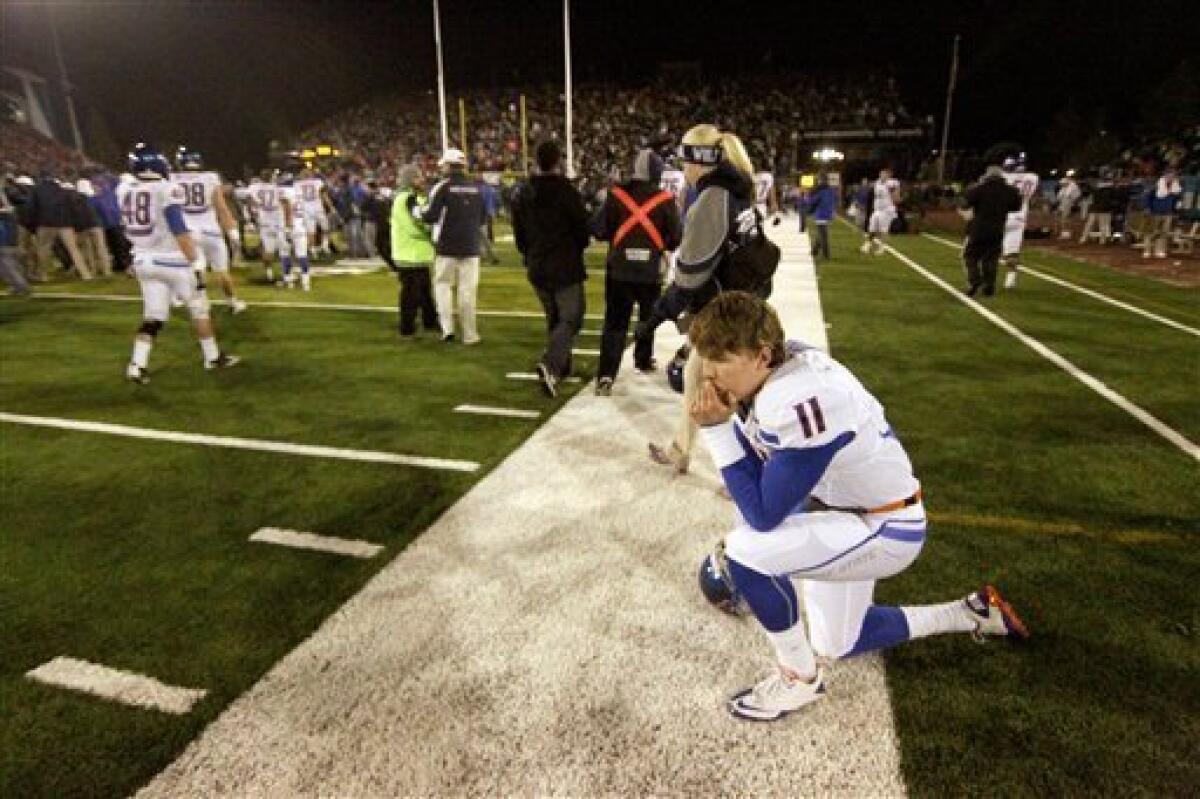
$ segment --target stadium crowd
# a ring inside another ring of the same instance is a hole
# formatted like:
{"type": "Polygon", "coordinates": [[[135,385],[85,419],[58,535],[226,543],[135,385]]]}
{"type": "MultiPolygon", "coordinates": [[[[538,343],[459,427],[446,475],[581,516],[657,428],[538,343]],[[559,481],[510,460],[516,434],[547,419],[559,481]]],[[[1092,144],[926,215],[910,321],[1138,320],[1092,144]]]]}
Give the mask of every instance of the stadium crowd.
{"type": "MultiPolygon", "coordinates": [[[[676,141],[698,118],[711,119],[724,128],[742,132],[752,160],[779,174],[791,170],[792,134],[807,130],[853,127],[881,128],[921,123],[904,105],[893,80],[866,77],[789,74],[697,84],[659,82],[634,88],[584,84],[573,91],[576,174],[587,183],[605,183],[628,166],[628,153],[656,141],[676,141]]],[[[293,144],[300,146],[326,142],[340,148],[358,167],[388,181],[401,164],[417,161],[430,169],[440,152],[436,96],[429,93],[398,95],[359,106],[303,131],[293,144]]],[[[547,138],[558,138],[564,128],[562,87],[544,86],[534,88],[468,92],[463,96],[472,169],[523,172],[520,97],[525,96],[529,146],[547,138]]],[[[454,129],[457,115],[451,95],[448,112],[454,129]]]]}

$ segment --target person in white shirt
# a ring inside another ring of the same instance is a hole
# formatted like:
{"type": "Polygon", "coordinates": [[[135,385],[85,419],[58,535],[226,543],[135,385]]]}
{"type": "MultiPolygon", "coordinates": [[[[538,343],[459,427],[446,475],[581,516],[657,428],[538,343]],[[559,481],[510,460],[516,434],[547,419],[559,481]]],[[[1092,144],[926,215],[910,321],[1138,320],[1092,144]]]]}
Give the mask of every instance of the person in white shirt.
{"type": "Polygon", "coordinates": [[[885,168],[880,171],[879,177],[872,189],[872,210],[868,223],[868,236],[859,250],[865,254],[881,255],[884,251],[884,241],[897,215],[897,206],[899,199],[900,183],[892,177],[891,169],[885,168]]]}
{"type": "Polygon", "coordinates": [[[238,298],[230,271],[230,247],[240,252],[240,233],[224,197],[221,178],[217,172],[204,170],[203,156],[196,150],[180,147],[176,155],[176,171],[171,176],[171,182],[183,190],[184,198],[183,210],[192,236],[197,246],[203,253],[234,314],[246,310],[247,304],[238,298]]]}
{"type": "Polygon", "coordinates": [[[899,607],[873,603],[875,581],[898,575],[914,562],[925,544],[927,520],[920,487],[908,456],[879,403],[850,371],[821,350],[786,340],[777,314],[766,302],[745,292],[722,292],[695,317],[688,336],[704,363],[704,381],[690,409],[742,520],[700,567],[700,586],[707,600],[731,613],[746,605],[764,629],[778,661],[778,669],[761,682],[732,696],[727,709],[738,719],[773,721],[825,696],[824,676],[814,656],[838,659],[891,647],[924,636],[952,632],[1025,638],[1029,631],[993,586],[943,604],[899,607]],[[802,579],[808,631],[801,617],[793,579],[802,579]]]}

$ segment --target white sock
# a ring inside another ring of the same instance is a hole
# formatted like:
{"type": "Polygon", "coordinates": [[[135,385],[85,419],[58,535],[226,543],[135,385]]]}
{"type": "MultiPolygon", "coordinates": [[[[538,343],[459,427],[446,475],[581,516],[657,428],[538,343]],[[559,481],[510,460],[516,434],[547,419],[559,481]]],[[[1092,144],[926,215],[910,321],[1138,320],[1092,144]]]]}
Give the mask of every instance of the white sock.
{"type": "Polygon", "coordinates": [[[152,347],[152,342],[135,339],[131,362],[135,365],[143,369],[147,368],[149,355],[152,347]]]}
{"type": "Polygon", "coordinates": [[[773,646],[780,664],[797,673],[805,681],[810,681],[815,678],[817,671],[814,654],[806,635],[803,623],[799,622],[790,628],[781,632],[765,631],[773,646]]]}
{"type": "Polygon", "coordinates": [[[909,607],[901,607],[909,627],[910,635],[913,639],[942,633],[973,632],[979,623],[966,608],[961,599],[941,604],[909,607]]]}
{"type": "Polygon", "coordinates": [[[219,355],[219,349],[216,341],[213,336],[208,338],[203,338],[199,341],[203,356],[206,363],[216,360],[219,355]]]}

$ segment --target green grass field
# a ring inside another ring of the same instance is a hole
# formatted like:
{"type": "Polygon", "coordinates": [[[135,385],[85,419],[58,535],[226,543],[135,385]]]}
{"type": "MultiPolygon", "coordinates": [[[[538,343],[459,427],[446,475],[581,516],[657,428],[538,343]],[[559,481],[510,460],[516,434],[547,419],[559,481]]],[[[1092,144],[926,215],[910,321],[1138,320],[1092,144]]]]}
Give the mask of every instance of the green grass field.
{"type": "MultiPolygon", "coordinates": [[[[203,447],[0,423],[0,471],[4,532],[0,545],[0,796],[122,795],[133,791],[165,766],[198,732],[534,430],[539,421],[465,416],[451,410],[462,402],[554,412],[576,387],[550,402],[530,383],[507,381],[505,371],[528,371],[541,350],[543,327],[538,319],[482,317],[479,348],[397,339],[394,314],[259,307],[236,317],[216,311],[222,347],[246,358],[234,371],[206,374],[181,315],[167,327],[152,355],[152,385],[138,388],[120,380],[139,315],[133,302],[4,299],[0,301],[0,411],[194,432],[478,461],[483,468],[470,474],[203,447]],[[30,682],[23,673],[57,655],[68,655],[210,691],[189,715],[173,716],[109,703],[30,682]],[[387,552],[367,562],[252,543],[246,537],[266,525],[383,543],[387,552]]],[[[1196,461],[891,257],[861,256],[856,234],[840,224],[832,229],[836,260],[818,267],[831,348],[883,402],[922,479],[933,524],[925,552],[913,569],[879,586],[881,600],[915,603],[962,595],[985,579],[998,581],[1035,631],[1027,645],[976,647],[961,638],[934,639],[887,654],[905,780],[914,795],[1189,795],[1200,780],[1200,613],[1190,582],[1200,571],[1200,471],[1196,461]]],[[[1200,349],[1197,338],[1027,276],[1017,291],[990,300],[993,310],[1195,442],[1200,436],[1200,349]]],[[[1200,325],[1198,294],[1047,255],[1029,260],[1045,271],[1190,325],[1200,325]]],[[[238,273],[247,300],[394,305],[397,284],[389,274],[319,278],[311,295],[259,285],[257,267],[238,273]]],[[[504,269],[483,268],[480,309],[538,311],[510,243],[499,247],[504,269]]],[[[896,237],[894,246],[956,286],[962,282],[957,252],[920,237],[896,237]]],[[[81,293],[138,295],[136,281],[117,279],[47,287],[81,293]]],[[[601,274],[588,283],[588,313],[603,313],[601,274]]],[[[594,359],[578,358],[577,371],[590,374],[594,359]]]]}

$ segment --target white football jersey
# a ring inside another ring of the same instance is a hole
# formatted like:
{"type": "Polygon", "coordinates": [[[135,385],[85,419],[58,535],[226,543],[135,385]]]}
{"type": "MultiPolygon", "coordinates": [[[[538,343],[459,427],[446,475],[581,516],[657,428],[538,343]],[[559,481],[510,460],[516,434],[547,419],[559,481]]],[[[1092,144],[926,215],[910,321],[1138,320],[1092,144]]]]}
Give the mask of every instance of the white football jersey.
{"type": "Polygon", "coordinates": [[[772,173],[768,172],[760,172],[755,174],[753,179],[756,201],[759,204],[768,204],[770,200],[771,191],[774,186],[774,178],[772,173]]]}
{"type": "Polygon", "coordinates": [[[912,496],[920,488],[907,454],[886,421],[883,408],[852,373],[825,352],[796,342],[788,342],[789,359],[772,373],[756,397],[746,419],[736,421],[744,436],[763,460],[769,459],[775,450],[820,447],[844,437],[851,439],[836,454],[811,494],[831,507],[871,509],[912,496]]]}
{"type": "MultiPolygon", "coordinates": [[[[292,224],[293,227],[303,227],[305,216],[305,203],[301,201],[301,194],[297,186],[279,186],[279,200],[287,202],[290,207],[292,224]]],[[[281,224],[284,219],[281,206],[280,214],[281,224]]]]}
{"type": "Polygon", "coordinates": [[[125,235],[132,245],[135,256],[148,257],[169,266],[187,265],[187,260],[182,252],[166,218],[166,209],[171,206],[179,207],[181,215],[185,200],[183,188],[168,181],[138,178],[131,182],[120,184],[117,190],[125,235]]]}
{"type": "Polygon", "coordinates": [[[279,188],[272,184],[259,181],[250,183],[250,195],[257,217],[258,223],[261,228],[277,228],[282,227],[283,223],[282,209],[279,202],[279,188]]]}
{"type": "Polygon", "coordinates": [[[200,232],[220,232],[214,204],[214,193],[220,190],[221,180],[216,172],[178,172],[171,174],[171,182],[181,188],[184,193],[184,203],[183,208],[189,229],[200,232]]]}
{"type": "Polygon", "coordinates": [[[1022,198],[1022,206],[1020,210],[1008,215],[1009,219],[1024,219],[1027,214],[1030,200],[1037,192],[1039,185],[1039,175],[1029,172],[1015,172],[1011,173],[1004,173],[1007,182],[1018,190],[1022,198]]]}
{"type": "Polygon", "coordinates": [[[683,172],[678,170],[668,169],[662,172],[660,179],[660,188],[668,192],[674,196],[677,203],[681,203],[686,187],[686,180],[683,172]]]}
{"type": "Polygon", "coordinates": [[[884,213],[891,213],[895,212],[895,205],[892,198],[892,193],[899,190],[899,182],[893,178],[886,179],[878,179],[874,185],[874,202],[873,207],[874,211],[884,213]]]}
{"type": "Polygon", "coordinates": [[[300,200],[309,211],[314,213],[322,208],[321,192],[324,186],[323,178],[299,178],[295,183],[295,188],[300,200]]]}

